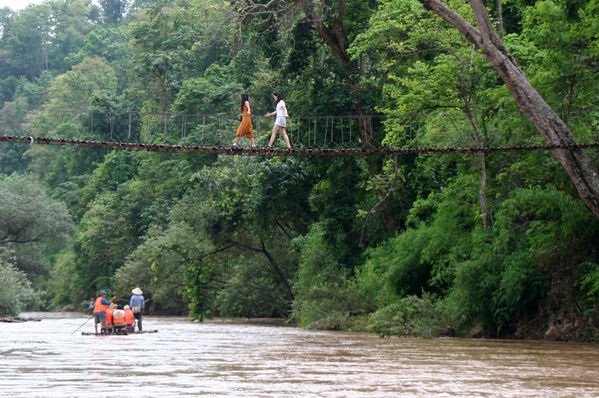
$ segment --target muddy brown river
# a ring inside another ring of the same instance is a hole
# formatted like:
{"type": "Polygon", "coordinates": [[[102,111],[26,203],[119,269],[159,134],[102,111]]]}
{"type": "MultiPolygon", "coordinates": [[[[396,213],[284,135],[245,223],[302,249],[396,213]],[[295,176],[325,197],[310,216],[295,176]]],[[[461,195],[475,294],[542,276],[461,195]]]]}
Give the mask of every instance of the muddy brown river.
{"type": "Polygon", "coordinates": [[[144,317],[144,329],[157,329],[159,333],[122,336],[85,336],[80,331],[94,331],[91,320],[78,331],[71,333],[87,319],[83,314],[41,314],[21,314],[41,318],[40,322],[0,323],[0,396],[21,397],[167,397],[194,396],[259,397],[599,397],[599,345],[534,341],[446,339],[381,338],[371,334],[311,331],[287,326],[224,321],[194,323],[182,318],[144,317]]]}

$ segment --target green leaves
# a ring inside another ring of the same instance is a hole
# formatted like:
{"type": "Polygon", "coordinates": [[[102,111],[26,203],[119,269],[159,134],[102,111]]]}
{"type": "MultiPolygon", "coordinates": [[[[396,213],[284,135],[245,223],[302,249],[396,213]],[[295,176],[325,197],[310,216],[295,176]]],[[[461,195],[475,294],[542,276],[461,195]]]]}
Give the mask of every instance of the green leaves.
{"type": "MultiPolygon", "coordinates": [[[[171,223],[165,231],[155,227],[150,228],[144,238],[143,242],[133,250],[122,267],[118,269],[114,275],[115,291],[120,294],[126,294],[131,290],[131,286],[144,286],[145,297],[152,302],[152,311],[179,314],[185,313],[189,305],[194,308],[199,305],[203,305],[203,301],[200,295],[213,281],[213,271],[210,263],[205,262],[205,253],[210,249],[209,242],[198,240],[189,226],[183,223],[171,223]],[[188,288],[192,281],[196,283],[202,282],[194,295],[188,288]]],[[[199,313],[204,314],[203,310],[198,307],[199,313]]]]}
{"type": "Polygon", "coordinates": [[[573,131],[582,137],[586,135],[589,121],[588,107],[598,102],[595,93],[597,86],[594,64],[597,58],[598,37],[597,32],[598,21],[596,1],[591,1],[574,7],[568,2],[563,3],[546,0],[524,8],[522,23],[522,30],[518,40],[534,48],[534,52],[525,58],[519,57],[519,61],[526,65],[526,72],[530,77],[531,81],[548,102],[571,127],[573,131]]]}
{"type": "Polygon", "coordinates": [[[31,284],[27,278],[25,273],[19,270],[10,260],[10,256],[0,247],[0,316],[15,316],[28,305],[39,300],[39,294],[32,289],[31,284]]]}
{"type": "MultiPolygon", "coordinates": [[[[40,175],[54,198],[50,200],[39,181],[21,175],[0,178],[0,236],[42,237],[39,242],[14,245],[2,271],[18,285],[25,270],[36,288],[48,288],[52,307],[79,301],[101,286],[126,296],[133,285],[143,285],[154,312],[190,313],[198,318],[214,315],[283,316],[291,314],[300,324],[342,329],[358,313],[378,333],[435,335],[444,322],[452,322],[461,335],[468,335],[474,325],[486,335],[508,335],[533,316],[545,322],[560,313],[597,325],[597,224],[573,196],[574,190],[555,159],[543,152],[487,154],[486,158],[457,154],[410,155],[385,158],[285,158],[130,152],[1,144],[1,171],[29,170],[40,175]],[[74,230],[69,210],[78,228],[70,247],[61,252],[74,230]],[[490,217],[487,231],[480,227],[482,216],[490,217]]],[[[238,2],[203,0],[137,1],[123,19],[126,1],[108,0],[93,7],[80,0],[54,1],[0,17],[0,67],[1,133],[109,140],[127,129],[126,123],[98,117],[99,112],[126,110],[149,111],[134,122],[143,141],[197,144],[216,145],[233,140],[235,120],[222,126],[217,116],[204,124],[190,116],[182,126],[161,113],[232,115],[238,112],[240,92],[249,92],[254,116],[272,110],[272,90],[283,90],[292,116],[367,113],[395,116],[381,122],[373,118],[375,139],[389,147],[511,145],[538,143],[540,139],[485,59],[457,30],[430,13],[417,0],[345,1],[342,15],[338,2],[304,2],[293,8],[241,19],[238,2]],[[90,114],[80,113],[95,109],[93,132],[90,114]]],[[[579,140],[595,140],[598,122],[596,63],[599,52],[598,2],[510,1],[504,7],[504,42],[535,85],[568,122],[579,140]]],[[[473,23],[468,2],[452,1],[445,3],[473,23]]],[[[255,117],[255,135],[260,146],[270,131],[255,117]]],[[[315,131],[305,122],[293,122],[293,134],[308,135],[315,131]]],[[[350,127],[336,121],[334,129],[350,127]]],[[[490,14],[500,16],[491,4],[490,14]]]]}
{"type": "Polygon", "coordinates": [[[66,208],[63,204],[48,197],[35,177],[15,174],[9,177],[0,175],[0,245],[13,244],[33,244],[47,242],[65,242],[73,232],[73,224],[66,208]]]}
{"type": "Polygon", "coordinates": [[[49,257],[53,256],[65,247],[75,230],[72,220],[64,204],[49,197],[38,179],[33,176],[14,174],[8,177],[0,175],[0,274],[0,291],[0,312],[17,312],[32,303],[38,304],[39,291],[50,273],[49,257]]]}
{"type": "MultiPolygon", "coordinates": [[[[193,2],[160,2],[136,14],[135,20],[131,25],[130,33],[132,40],[132,48],[134,56],[135,84],[147,99],[160,103],[160,111],[166,111],[183,85],[184,81],[201,75],[210,65],[220,63],[228,54],[226,38],[231,36],[231,26],[225,22],[227,8],[222,6],[212,7],[212,2],[205,0],[193,2]]],[[[212,110],[205,113],[216,113],[212,110]]]]}
{"type": "Polygon", "coordinates": [[[193,79],[185,80],[181,89],[174,103],[174,107],[177,112],[192,114],[231,114],[238,109],[239,95],[243,90],[240,84],[235,82],[233,67],[213,65],[206,70],[203,77],[193,79]]]}

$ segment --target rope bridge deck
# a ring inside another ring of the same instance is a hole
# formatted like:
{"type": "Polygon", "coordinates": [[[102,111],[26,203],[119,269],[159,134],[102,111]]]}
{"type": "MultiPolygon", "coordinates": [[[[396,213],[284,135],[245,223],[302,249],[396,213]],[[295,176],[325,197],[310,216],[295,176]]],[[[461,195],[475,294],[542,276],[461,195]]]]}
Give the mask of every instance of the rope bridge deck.
{"type": "Polygon", "coordinates": [[[370,150],[356,149],[276,149],[258,148],[254,149],[248,148],[242,148],[234,149],[223,147],[182,146],[178,145],[152,144],[114,142],[106,141],[93,141],[51,138],[24,136],[7,136],[1,135],[0,142],[19,142],[27,144],[63,145],[96,148],[112,148],[124,150],[140,150],[158,152],[180,152],[205,153],[231,155],[291,156],[297,155],[308,156],[370,155],[400,155],[434,153],[444,154],[451,153],[459,153],[525,151],[562,149],[567,150],[580,149],[599,148],[599,143],[517,146],[495,147],[456,147],[434,148],[429,147],[419,148],[402,148],[394,149],[390,148],[370,150]]]}

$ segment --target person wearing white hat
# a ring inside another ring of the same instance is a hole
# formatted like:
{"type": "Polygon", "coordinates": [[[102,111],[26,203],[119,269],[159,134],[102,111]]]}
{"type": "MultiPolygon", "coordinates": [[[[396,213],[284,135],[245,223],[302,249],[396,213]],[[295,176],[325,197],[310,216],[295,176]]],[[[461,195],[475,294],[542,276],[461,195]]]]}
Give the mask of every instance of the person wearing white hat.
{"type": "Polygon", "coordinates": [[[115,305],[115,308],[112,314],[112,316],[114,332],[117,333],[121,331],[125,330],[126,325],[125,320],[125,312],[124,310],[119,308],[118,305],[115,305]]]}
{"type": "Polygon", "coordinates": [[[145,301],[143,295],[143,291],[137,287],[132,290],[133,295],[131,297],[129,304],[136,320],[137,320],[137,326],[139,331],[142,331],[142,314],[145,307],[145,301]]]}

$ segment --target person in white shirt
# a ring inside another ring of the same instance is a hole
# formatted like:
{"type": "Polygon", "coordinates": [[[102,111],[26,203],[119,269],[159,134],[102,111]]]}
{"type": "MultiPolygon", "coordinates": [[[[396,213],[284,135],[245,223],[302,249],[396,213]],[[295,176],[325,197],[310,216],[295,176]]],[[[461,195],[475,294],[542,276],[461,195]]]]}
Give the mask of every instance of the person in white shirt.
{"type": "Polygon", "coordinates": [[[264,116],[268,117],[276,115],[275,123],[273,127],[271,136],[269,144],[266,148],[271,149],[276,137],[277,132],[280,131],[283,138],[286,144],[288,150],[292,150],[289,138],[286,132],[286,118],[289,117],[285,102],[284,101],[282,95],[278,92],[274,92],[273,95],[274,100],[277,102],[276,110],[264,116]]]}

